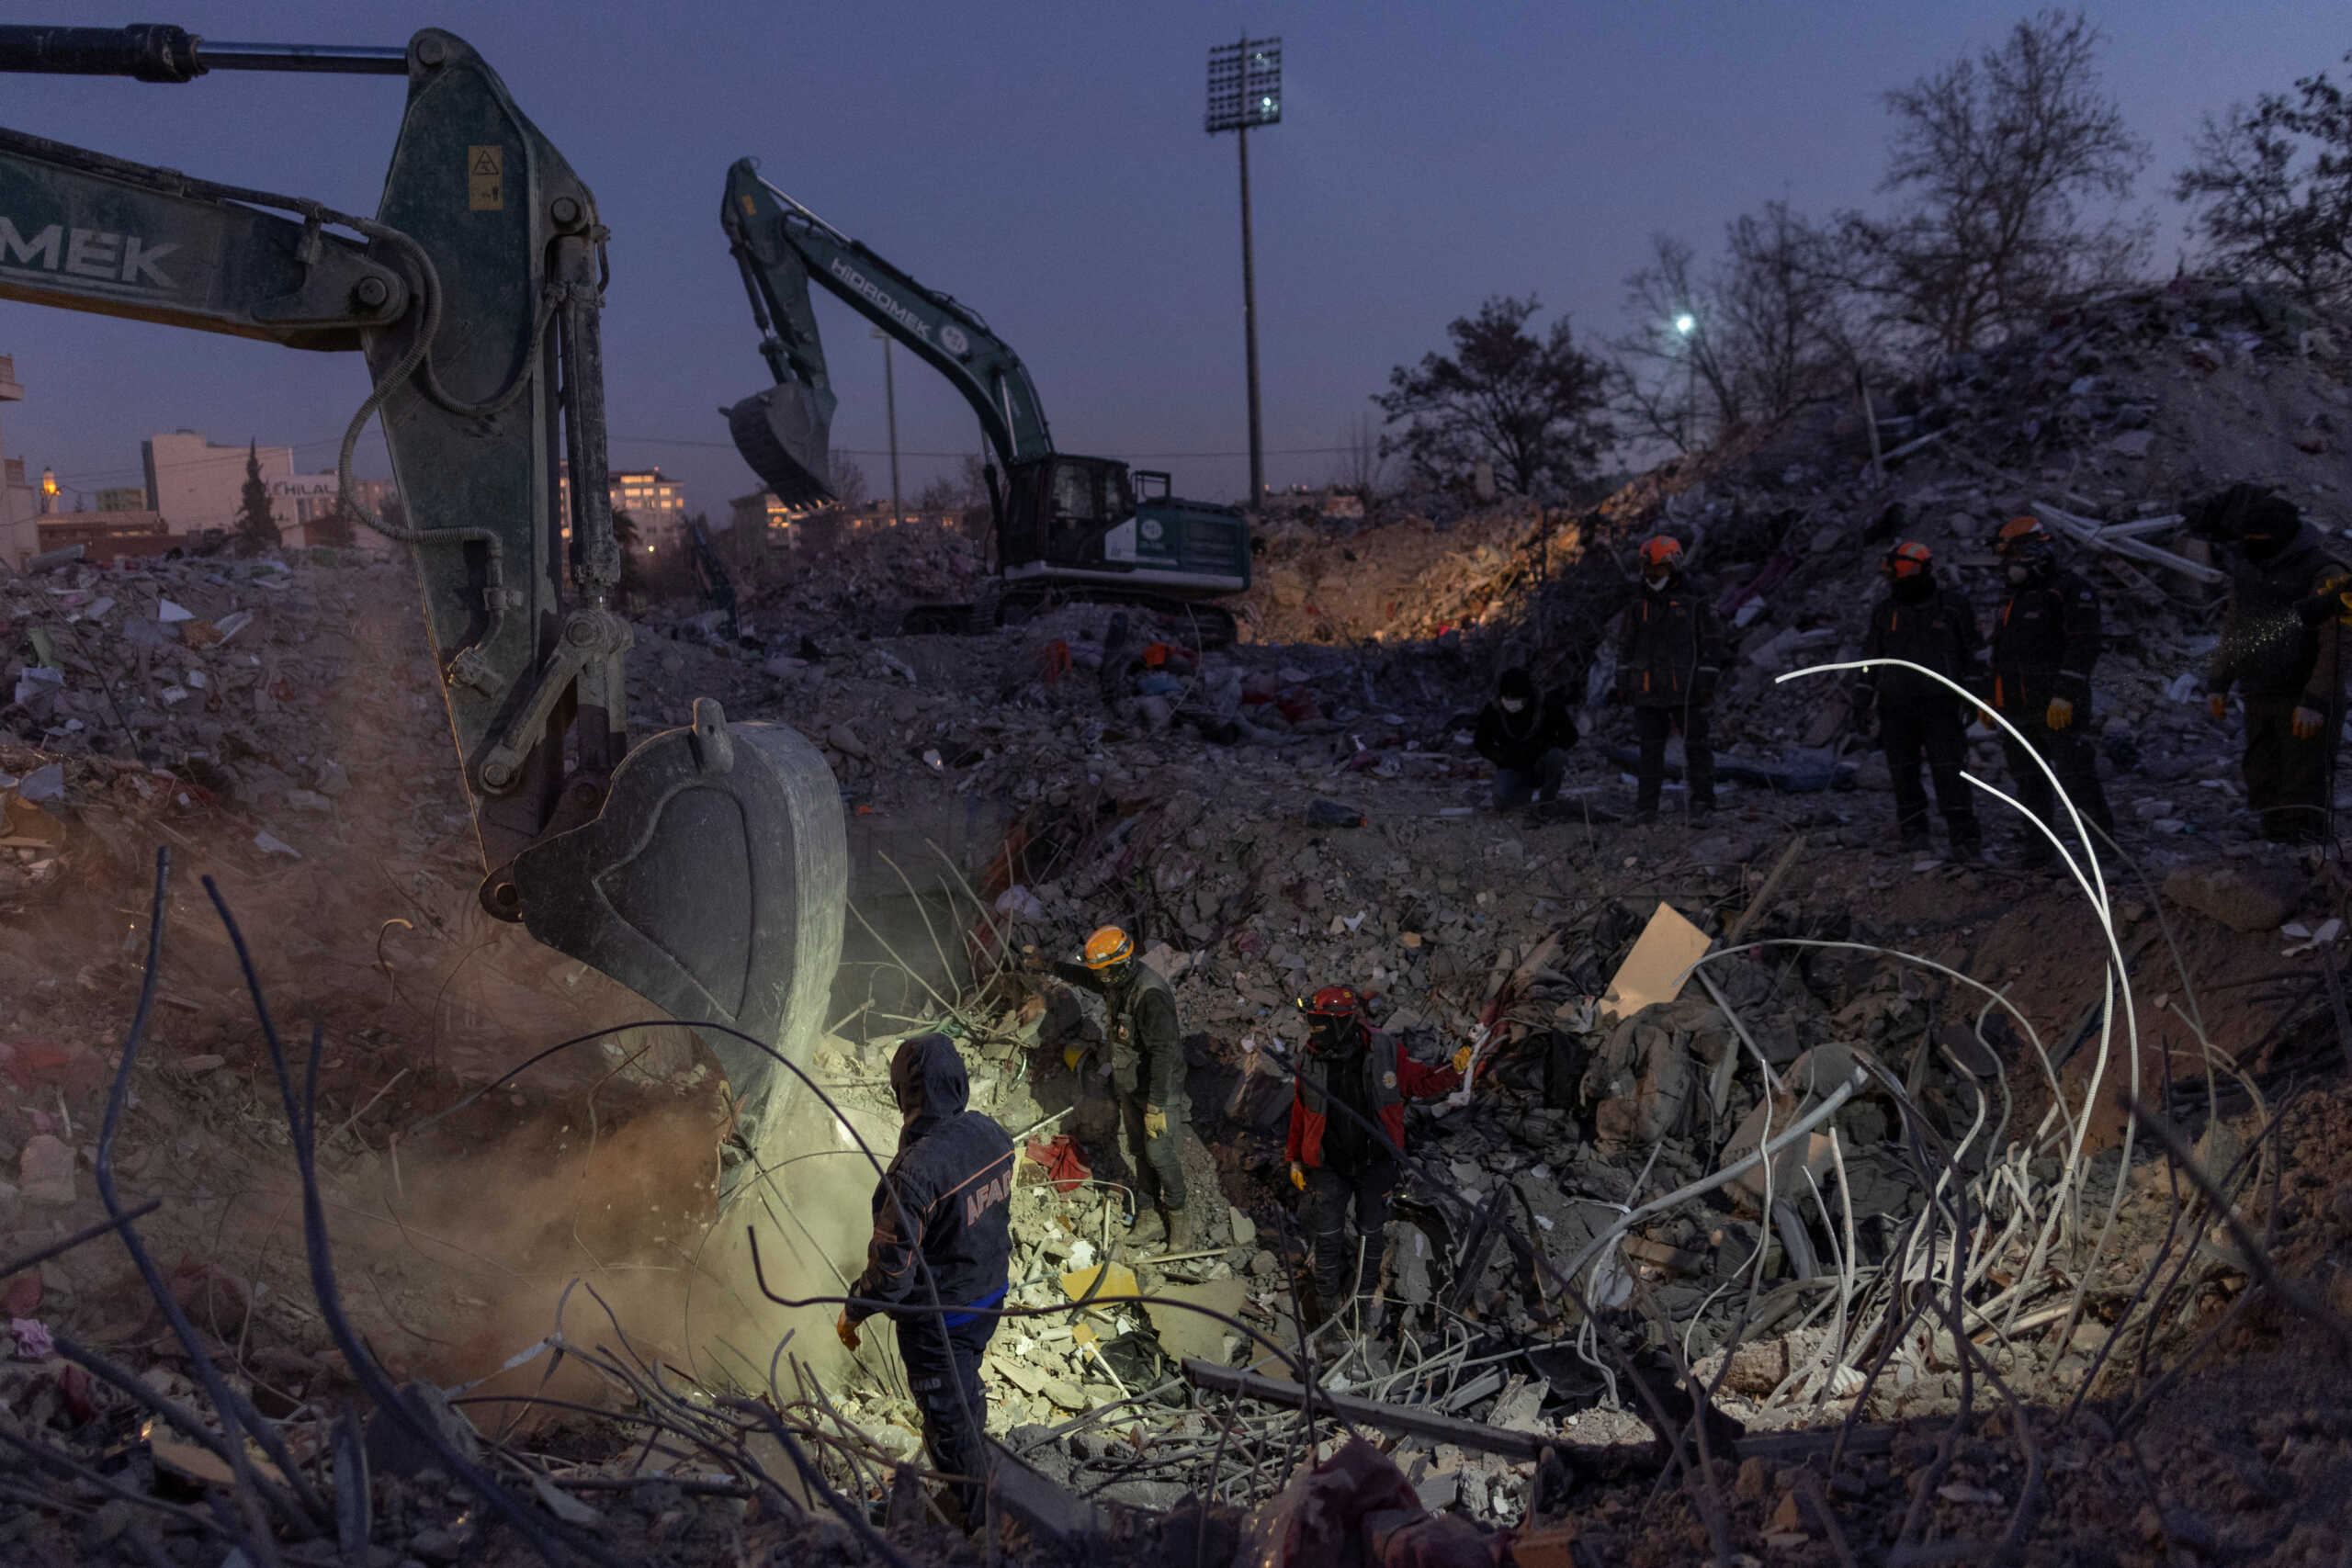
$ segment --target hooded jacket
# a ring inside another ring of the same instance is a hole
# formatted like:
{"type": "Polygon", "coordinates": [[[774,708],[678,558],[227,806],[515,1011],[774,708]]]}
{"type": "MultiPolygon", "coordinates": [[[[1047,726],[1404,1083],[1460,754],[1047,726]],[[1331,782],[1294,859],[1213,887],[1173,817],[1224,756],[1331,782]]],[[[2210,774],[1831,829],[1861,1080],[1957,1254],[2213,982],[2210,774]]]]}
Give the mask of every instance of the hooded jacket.
{"type": "Polygon", "coordinates": [[[1375,1120],[1396,1152],[1404,1148],[1404,1100],[1433,1099],[1456,1088],[1462,1079],[1451,1067],[1431,1066],[1410,1059],[1398,1037],[1382,1032],[1365,1031],[1363,1050],[1335,1058],[1311,1053],[1305,1056],[1295,1088],[1286,1141],[1286,1159],[1314,1169],[1326,1166],[1326,1134],[1331,1116],[1347,1114],[1330,1107],[1333,1097],[1374,1110],[1375,1120]],[[1338,1074],[1364,1074],[1363,1082],[1351,1086],[1335,1082],[1338,1074]]]}
{"type": "Polygon", "coordinates": [[[1629,706],[1681,708],[1687,705],[1704,705],[1711,701],[1724,657],[1724,638],[1712,604],[1691,576],[1677,570],[1657,590],[1643,584],[1624,616],[1619,649],[1618,682],[1621,699],[1629,706]]]}
{"type": "Polygon", "coordinates": [[[1165,1108],[1174,1104],[1185,1083],[1185,1064],[1174,997],[1167,980],[1139,959],[1130,959],[1123,980],[1107,983],[1101,973],[1063,961],[1053,965],[1057,977],[1102,996],[1105,1003],[1110,1059],[1119,1088],[1129,1093],[1140,1093],[1148,1102],[1165,1108]]]}
{"type": "MultiPolygon", "coordinates": [[[[951,1308],[994,1305],[1006,1291],[1010,1251],[1009,1200],[1013,1179],[1012,1141],[990,1116],[967,1109],[969,1078],[955,1045],[945,1035],[933,1033],[909,1039],[899,1047],[891,1066],[892,1087],[904,1118],[898,1148],[874,1194],[867,1264],[849,1292],[854,1297],[930,1308],[934,1287],[938,1303],[951,1308]],[[918,1258],[929,1265],[929,1281],[918,1258]]],[[[871,1314],[874,1309],[851,1304],[844,1312],[854,1324],[871,1314]]],[[[930,1313],[888,1311],[894,1321],[918,1321],[930,1313]]]]}
{"type": "Polygon", "coordinates": [[[1523,673],[1506,672],[1496,697],[1480,709],[1474,735],[1474,746],[1479,756],[1498,768],[1524,772],[1532,771],[1545,753],[1571,746],[1577,740],[1577,729],[1560,694],[1539,690],[1523,673]],[[1506,712],[1499,704],[1505,697],[1520,699],[1526,705],[1517,715],[1506,712]]]}
{"type": "Polygon", "coordinates": [[[2342,627],[2333,619],[2312,628],[2295,614],[2299,605],[2346,573],[2344,564],[2330,554],[2324,538],[2308,524],[2301,524],[2280,550],[2256,561],[2239,547],[2229,551],[2231,592],[2220,645],[2216,650],[2209,691],[2223,692],[2239,683],[2249,701],[2296,702],[2324,712],[2339,698],[2342,627]]]}

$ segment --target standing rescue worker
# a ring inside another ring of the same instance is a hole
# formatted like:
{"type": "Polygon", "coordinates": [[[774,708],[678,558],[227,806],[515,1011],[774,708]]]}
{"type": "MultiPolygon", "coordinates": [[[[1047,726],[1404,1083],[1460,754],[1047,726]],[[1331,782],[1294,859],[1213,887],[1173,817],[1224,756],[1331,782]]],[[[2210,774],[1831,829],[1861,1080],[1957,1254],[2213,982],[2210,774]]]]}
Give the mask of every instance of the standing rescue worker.
{"type": "Polygon", "coordinates": [[[1497,769],[1491,802],[1496,810],[1555,798],[1567,760],[1566,748],[1574,744],[1578,734],[1562,694],[1539,688],[1524,668],[1513,667],[1498,676],[1496,695],[1479,712],[1474,734],[1474,749],[1497,769]]]}
{"type": "MultiPolygon", "coordinates": [[[[1971,862],[1981,856],[1981,836],[1972,800],[1973,789],[1960,776],[1967,750],[1964,734],[1966,700],[1952,689],[1907,669],[1882,667],[1863,672],[1861,693],[1874,713],[1893,782],[1901,846],[1907,851],[1925,849],[1930,842],[1928,800],[1919,777],[1923,759],[1932,775],[1937,804],[1945,818],[1952,859],[1971,862]]],[[[1932,670],[1975,694],[1979,678],[1980,638],[1972,609],[1957,592],[1940,589],[1928,546],[1905,541],[1890,550],[1880,564],[1889,591],[1874,608],[1863,648],[1864,659],[1895,658],[1932,670]]]]}
{"type": "MultiPolygon", "coordinates": [[[[2030,751],[2004,731],[2004,745],[2018,803],[2071,842],[2073,823],[2064,813],[2054,813],[2052,783],[2033,757],[2044,758],[2081,817],[2112,840],[2115,823],[2101,788],[2087,732],[2091,718],[2091,671],[2100,650],[2100,601],[2089,582],[2058,564],[2055,544],[2039,519],[2019,515],[2002,525],[1994,541],[2011,589],[1997,615],[1990,649],[1992,706],[2026,737],[2030,751]]],[[[2047,866],[2055,857],[2047,837],[2029,825],[2018,863],[2027,868],[2047,866]]]]}
{"type": "Polygon", "coordinates": [[[1306,1219],[1312,1247],[1312,1286],[1304,1303],[1310,1325],[1340,1310],[1347,1299],[1345,1226],[1351,1205],[1363,1252],[1353,1287],[1358,1295],[1369,1294],[1377,1278],[1404,1138],[1405,1100],[1431,1099],[1455,1089],[1471,1053],[1467,1044],[1457,1050],[1452,1068],[1431,1067],[1410,1059],[1396,1037],[1366,1028],[1360,996],[1349,987],[1332,985],[1300,1004],[1309,1020],[1307,1050],[1295,1083],[1285,1146],[1291,1181],[1306,1197],[1306,1219]]]}
{"type": "Polygon", "coordinates": [[[2243,774],[2249,807],[2259,813],[2263,837],[2286,843],[2323,842],[2330,836],[2335,751],[2343,715],[2340,603],[2346,569],[2291,502],[2270,489],[2240,482],[2198,503],[2189,513],[2195,530],[2222,548],[2230,573],[2230,593],[2223,627],[2208,683],[2208,704],[2215,719],[2226,717],[2228,694],[2234,684],[2243,694],[2246,718],[2243,774]]]}
{"type": "Polygon", "coordinates": [[[1133,939],[1120,927],[1107,926],[1095,931],[1084,943],[1081,964],[1057,963],[1057,976],[1102,996],[1107,1010],[1106,1039],[1121,1122],[1132,1147],[1137,1151],[1138,1213],[1129,1239],[1139,1247],[1163,1241],[1167,1254],[1191,1251],[1196,1237],[1180,1153],[1189,1109],[1184,1085],[1185,1066],[1173,993],[1166,979],[1135,956],[1133,939]],[[1146,1223],[1142,1199],[1154,1203],[1160,1227],[1156,1233],[1146,1223]]]}
{"type": "Polygon", "coordinates": [[[1713,607],[1681,566],[1683,547],[1679,540],[1661,534],[1641,546],[1642,592],[1625,615],[1619,649],[1618,695],[1634,711],[1639,747],[1635,821],[1654,820],[1659,805],[1668,735],[1678,731],[1684,737],[1689,807],[1694,816],[1713,810],[1713,769],[1706,718],[1723,661],[1723,640],[1713,607]]]}
{"type": "Polygon", "coordinates": [[[987,1311],[1001,1304],[1008,1290],[1009,1200],[1014,1176],[1011,1138],[990,1116],[968,1109],[967,1073],[951,1039],[933,1032],[905,1040],[893,1056],[890,1083],[903,1119],[899,1147],[875,1193],[867,1263],[837,1322],[837,1336],[853,1352],[860,1347],[859,1325],[881,1304],[894,1322],[911,1393],[922,1413],[926,1447],[933,1468],[954,1478],[949,1493],[967,1525],[978,1524],[987,1464],[980,1363],[998,1320],[987,1311]]]}

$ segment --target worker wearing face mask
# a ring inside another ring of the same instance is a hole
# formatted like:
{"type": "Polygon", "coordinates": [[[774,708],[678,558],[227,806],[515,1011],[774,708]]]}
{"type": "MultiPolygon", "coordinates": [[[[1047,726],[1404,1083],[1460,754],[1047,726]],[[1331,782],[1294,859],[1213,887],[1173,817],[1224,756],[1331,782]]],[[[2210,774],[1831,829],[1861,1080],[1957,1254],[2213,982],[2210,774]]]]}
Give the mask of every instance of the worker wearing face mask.
{"type": "Polygon", "coordinates": [[[2193,528],[2214,545],[2231,577],[2224,625],[2206,690],[2212,716],[2224,719],[2233,686],[2243,694],[2246,728],[2242,766],[2248,807],[2258,814],[2263,837],[2287,843],[2321,842],[2329,837],[2335,756],[2342,720],[2341,649],[2345,564],[2330,553],[2325,537],[2303,521],[2293,503],[2269,489],[2240,482],[2193,505],[2188,513],[2193,528]]]}
{"type": "Polygon", "coordinates": [[[1539,688],[1524,668],[1504,670],[1498,681],[1496,695],[1480,710],[1474,735],[1474,748],[1497,769],[1491,803],[1496,810],[1556,798],[1569,748],[1578,737],[1563,695],[1539,688]]]}
{"type": "Polygon", "coordinates": [[[1625,613],[1619,648],[1617,699],[1633,709],[1639,748],[1635,821],[1655,820],[1663,784],[1668,740],[1674,732],[1683,735],[1689,806],[1693,816],[1708,815],[1714,806],[1713,757],[1709,740],[1708,711],[1724,658],[1720,626],[1710,602],[1683,568],[1681,541],[1660,534],[1641,546],[1642,587],[1634,604],[1625,613]]]}
{"type": "MultiPolygon", "coordinates": [[[[2055,543],[2038,518],[2020,515],[2001,525],[1994,539],[2010,590],[1997,615],[1990,649],[1992,706],[2027,739],[2023,747],[2005,730],[2002,735],[2018,801],[2074,847],[2076,840],[2071,818],[2055,807],[2049,776],[2035,758],[2043,760],[2084,819],[2111,839],[2115,824],[2098,778],[2088,731],[2091,719],[2091,671],[2101,648],[2100,603],[2095,588],[2058,562],[2055,543]]],[[[2055,853],[2041,830],[2028,824],[2018,864],[2026,869],[2050,865],[2055,853]]]]}
{"type": "MultiPolygon", "coordinates": [[[[1982,851],[1971,787],[1961,777],[1966,753],[1964,728],[1971,705],[1953,688],[1910,669],[1884,665],[1864,671],[1860,692],[1867,709],[1874,709],[1880,743],[1887,757],[1896,805],[1896,825],[1904,851],[1924,851],[1930,843],[1928,803],[1918,776],[1923,760],[1933,780],[1937,800],[1947,823],[1952,859],[1973,862],[1982,851]]],[[[1907,540],[1890,550],[1881,563],[1889,591],[1874,609],[1863,647],[1864,660],[1894,659],[1931,671],[1973,692],[1978,680],[1979,635],[1971,607],[1958,592],[1939,588],[1928,546],[1907,540]]]]}

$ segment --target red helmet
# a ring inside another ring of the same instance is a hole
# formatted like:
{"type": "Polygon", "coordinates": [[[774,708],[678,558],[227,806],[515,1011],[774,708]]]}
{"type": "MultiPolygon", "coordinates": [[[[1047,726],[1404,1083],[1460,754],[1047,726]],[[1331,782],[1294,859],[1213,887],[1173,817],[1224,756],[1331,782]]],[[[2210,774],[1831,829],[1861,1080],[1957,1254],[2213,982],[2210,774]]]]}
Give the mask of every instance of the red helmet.
{"type": "Polygon", "coordinates": [[[1917,541],[1905,541],[1889,550],[1882,562],[1882,572],[1898,581],[1918,576],[1932,570],[1932,555],[1928,546],[1917,541]]]}
{"type": "Polygon", "coordinates": [[[1645,541],[1640,548],[1640,558],[1645,568],[1673,564],[1679,560],[1684,551],[1680,540],[1668,535],[1657,535],[1645,541]]]}
{"type": "Polygon", "coordinates": [[[1310,999],[1301,1003],[1302,1009],[1312,1016],[1333,1017],[1358,1017],[1363,1010],[1363,999],[1353,988],[1344,986],[1329,986],[1317,990],[1310,999]]]}

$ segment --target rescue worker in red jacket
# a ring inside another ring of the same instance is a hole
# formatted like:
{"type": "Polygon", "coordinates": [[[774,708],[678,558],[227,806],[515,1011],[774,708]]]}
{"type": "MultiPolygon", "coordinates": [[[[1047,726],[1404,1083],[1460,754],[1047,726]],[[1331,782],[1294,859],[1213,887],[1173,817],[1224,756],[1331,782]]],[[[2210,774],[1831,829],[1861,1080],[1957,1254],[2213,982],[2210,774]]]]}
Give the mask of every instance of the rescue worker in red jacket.
{"type": "Polygon", "coordinates": [[[1404,1105],[1407,1099],[1431,1100],[1458,1087],[1471,1047],[1461,1046],[1450,1069],[1412,1061],[1396,1037],[1367,1028],[1361,998],[1351,987],[1331,985],[1300,1004],[1309,1020],[1308,1045],[1295,1088],[1286,1146],[1291,1181],[1306,1195],[1305,1218],[1312,1244],[1313,1280],[1305,1303],[1309,1323],[1318,1323],[1345,1303],[1346,1221],[1351,1205],[1363,1250],[1354,1290],[1367,1295],[1376,1281],[1404,1138],[1404,1105]]]}

